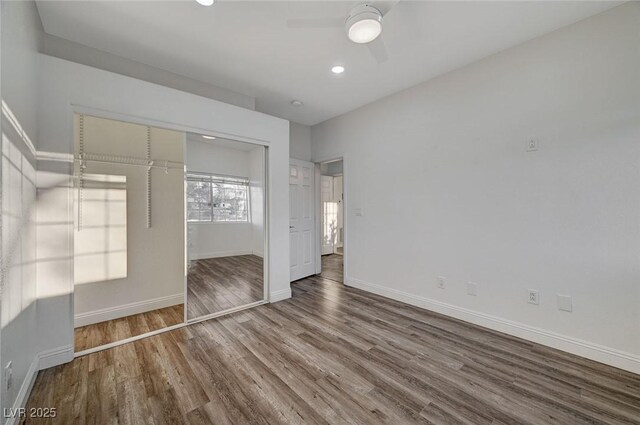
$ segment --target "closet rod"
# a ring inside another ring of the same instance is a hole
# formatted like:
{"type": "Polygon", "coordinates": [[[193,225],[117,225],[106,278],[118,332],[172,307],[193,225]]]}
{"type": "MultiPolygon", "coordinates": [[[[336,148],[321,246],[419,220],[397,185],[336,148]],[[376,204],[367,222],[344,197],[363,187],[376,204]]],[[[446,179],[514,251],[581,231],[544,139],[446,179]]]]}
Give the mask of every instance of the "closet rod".
{"type": "Polygon", "coordinates": [[[98,163],[120,165],[146,168],[171,169],[177,169],[184,170],[184,164],[175,161],[153,160],[148,161],[135,158],[129,158],[129,160],[145,162],[144,163],[126,162],[119,160],[100,159],[77,155],[75,160],[81,163],[91,162],[98,163]]]}

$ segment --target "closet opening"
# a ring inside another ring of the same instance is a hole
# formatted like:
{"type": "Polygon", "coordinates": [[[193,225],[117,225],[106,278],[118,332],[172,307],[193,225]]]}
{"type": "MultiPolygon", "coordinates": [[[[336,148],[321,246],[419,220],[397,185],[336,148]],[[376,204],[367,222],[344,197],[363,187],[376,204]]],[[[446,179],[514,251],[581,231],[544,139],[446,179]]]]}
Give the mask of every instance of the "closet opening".
{"type": "Polygon", "coordinates": [[[267,302],[268,286],[266,262],[267,254],[267,146],[218,137],[77,113],[74,117],[74,224],[73,251],[74,291],[73,295],[75,356],[80,356],[267,302]]]}

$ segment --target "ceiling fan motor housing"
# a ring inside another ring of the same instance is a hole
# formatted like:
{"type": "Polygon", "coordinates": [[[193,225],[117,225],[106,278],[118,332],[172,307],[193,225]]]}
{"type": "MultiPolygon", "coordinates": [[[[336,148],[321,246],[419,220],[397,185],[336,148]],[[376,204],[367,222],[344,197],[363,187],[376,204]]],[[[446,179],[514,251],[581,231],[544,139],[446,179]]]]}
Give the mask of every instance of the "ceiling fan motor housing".
{"type": "Polygon", "coordinates": [[[376,8],[366,3],[357,6],[353,8],[348,17],[345,24],[345,29],[348,36],[351,41],[361,44],[370,42],[379,36],[382,31],[382,13],[376,8]]]}

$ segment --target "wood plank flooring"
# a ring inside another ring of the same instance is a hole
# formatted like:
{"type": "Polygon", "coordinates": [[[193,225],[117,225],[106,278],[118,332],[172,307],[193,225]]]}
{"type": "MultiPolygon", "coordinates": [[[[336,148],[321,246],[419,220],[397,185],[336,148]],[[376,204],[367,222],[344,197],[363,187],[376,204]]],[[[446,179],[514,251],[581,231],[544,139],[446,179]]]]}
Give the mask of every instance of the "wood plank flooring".
{"type": "Polygon", "coordinates": [[[331,254],[329,255],[323,255],[321,258],[321,264],[322,264],[320,276],[329,279],[342,283],[343,281],[343,256],[338,254],[331,254]]]}
{"type": "Polygon", "coordinates": [[[312,277],[293,284],[293,298],[186,327],[88,356],[39,373],[27,407],[57,407],[58,418],[37,423],[72,424],[276,424],[280,423],[363,424],[535,424],[638,424],[640,420],[640,376],[354,289],[321,277],[312,277]]]}
{"type": "Polygon", "coordinates": [[[140,335],[184,322],[183,304],[173,306],[103,322],[77,328],[74,330],[75,350],[77,352],[96,347],[131,337],[140,335]]]}
{"type": "Polygon", "coordinates": [[[252,303],[264,299],[263,286],[263,259],[255,255],[242,255],[198,260],[194,261],[188,272],[187,281],[187,317],[191,319],[252,303]]]}

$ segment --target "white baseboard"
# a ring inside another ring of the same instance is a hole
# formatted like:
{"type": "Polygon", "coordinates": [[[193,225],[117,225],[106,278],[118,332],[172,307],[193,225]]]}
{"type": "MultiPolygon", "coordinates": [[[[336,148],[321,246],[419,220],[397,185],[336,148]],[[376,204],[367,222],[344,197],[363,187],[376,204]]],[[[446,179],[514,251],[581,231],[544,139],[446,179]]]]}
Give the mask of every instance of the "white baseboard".
{"type": "Polygon", "coordinates": [[[259,257],[263,258],[264,256],[263,252],[261,251],[252,251],[252,254],[259,257]]]}
{"type": "Polygon", "coordinates": [[[74,349],[73,345],[68,345],[44,351],[39,353],[38,358],[38,369],[41,370],[45,369],[62,364],[72,361],[74,357],[74,349]]]}
{"type": "Polygon", "coordinates": [[[190,254],[190,260],[196,260],[213,258],[217,258],[234,256],[245,255],[250,255],[255,253],[250,250],[241,250],[239,251],[221,251],[205,253],[194,253],[190,254]]]}
{"type": "Polygon", "coordinates": [[[640,356],[607,347],[590,342],[570,337],[520,323],[493,316],[431,299],[415,295],[394,289],[366,282],[353,278],[348,277],[344,280],[346,285],[386,297],[484,327],[577,355],[635,373],[640,375],[640,356]]]}
{"type": "Polygon", "coordinates": [[[171,295],[113,307],[77,314],[74,317],[74,327],[78,327],[137,314],[157,309],[173,306],[184,302],[184,293],[180,293],[171,295]]]}
{"type": "MultiPolygon", "coordinates": [[[[65,346],[41,352],[35,355],[31,364],[26,374],[12,407],[12,412],[17,412],[19,408],[25,407],[32,390],[39,370],[45,369],[54,366],[72,361],[74,357],[73,350],[73,346],[65,346]]],[[[20,422],[19,416],[7,417],[4,425],[13,425],[20,422]]]]}
{"type": "Polygon", "coordinates": [[[280,301],[291,298],[292,294],[291,289],[289,286],[288,288],[276,291],[271,292],[270,294],[269,301],[270,303],[274,303],[280,301]]]}
{"type": "MultiPolygon", "coordinates": [[[[15,416],[6,417],[5,425],[12,425],[20,422],[21,418],[17,415],[18,409],[25,407],[36,379],[39,368],[39,359],[36,354],[29,368],[14,402],[12,408],[12,412],[15,416]]],[[[7,411],[2,413],[6,415],[7,411]]]]}

